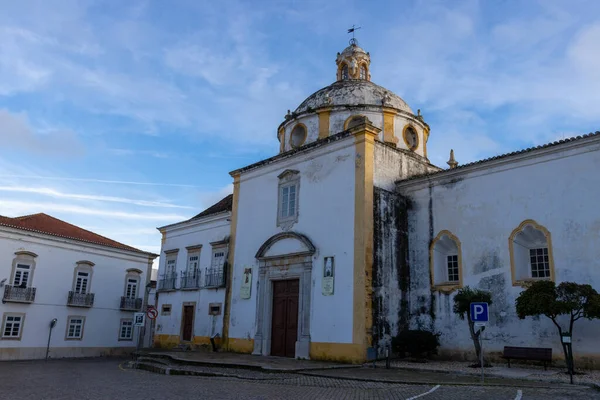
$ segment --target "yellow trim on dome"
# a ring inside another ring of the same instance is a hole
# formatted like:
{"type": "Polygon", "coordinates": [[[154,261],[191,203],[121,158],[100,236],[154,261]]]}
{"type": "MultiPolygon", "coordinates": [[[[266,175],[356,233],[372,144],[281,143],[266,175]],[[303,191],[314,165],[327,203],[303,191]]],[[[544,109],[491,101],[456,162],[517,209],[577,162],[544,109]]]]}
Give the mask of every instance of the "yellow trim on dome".
{"type": "Polygon", "coordinates": [[[322,139],[328,137],[330,132],[330,118],[331,108],[330,107],[318,110],[317,111],[319,119],[319,139],[322,139]]]}
{"type": "Polygon", "coordinates": [[[395,109],[384,107],[383,110],[383,130],[384,135],[383,140],[387,143],[391,143],[395,145],[398,143],[398,139],[395,136],[395,118],[398,113],[395,109]]]}

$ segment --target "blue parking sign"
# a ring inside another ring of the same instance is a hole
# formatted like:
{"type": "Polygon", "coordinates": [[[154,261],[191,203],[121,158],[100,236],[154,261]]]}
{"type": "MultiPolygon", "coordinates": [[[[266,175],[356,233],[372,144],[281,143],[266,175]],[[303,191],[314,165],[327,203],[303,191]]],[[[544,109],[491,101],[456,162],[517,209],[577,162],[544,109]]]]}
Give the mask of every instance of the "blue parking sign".
{"type": "Polygon", "coordinates": [[[480,302],[475,302],[470,304],[470,315],[471,321],[476,322],[489,322],[489,310],[488,303],[480,302]]]}

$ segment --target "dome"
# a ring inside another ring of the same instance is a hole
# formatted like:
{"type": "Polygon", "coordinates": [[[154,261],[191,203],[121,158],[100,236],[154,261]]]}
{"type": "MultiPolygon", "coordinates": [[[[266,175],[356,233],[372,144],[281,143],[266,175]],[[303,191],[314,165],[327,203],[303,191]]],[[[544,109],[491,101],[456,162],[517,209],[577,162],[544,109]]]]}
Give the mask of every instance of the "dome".
{"type": "Polygon", "coordinates": [[[343,50],[341,54],[344,55],[356,53],[361,53],[367,55],[368,53],[362,48],[356,44],[351,44],[343,50]]]}
{"type": "Polygon", "coordinates": [[[299,107],[295,110],[295,114],[301,114],[321,107],[340,106],[375,106],[380,107],[384,105],[396,109],[413,114],[412,110],[404,100],[392,92],[367,80],[350,79],[348,80],[340,80],[314,93],[301,103],[299,107]]]}

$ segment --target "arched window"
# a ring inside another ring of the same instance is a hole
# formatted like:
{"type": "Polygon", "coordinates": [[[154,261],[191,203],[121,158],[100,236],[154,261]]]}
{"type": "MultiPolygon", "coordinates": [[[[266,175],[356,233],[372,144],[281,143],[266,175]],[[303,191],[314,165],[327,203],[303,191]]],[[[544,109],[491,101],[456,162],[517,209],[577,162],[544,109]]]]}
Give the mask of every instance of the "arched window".
{"type": "Polygon", "coordinates": [[[367,70],[365,65],[361,65],[360,68],[360,79],[367,79],[367,70]]]}
{"type": "Polygon", "coordinates": [[[342,69],[342,80],[348,80],[349,78],[349,71],[348,66],[347,64],[343,64],[342,69]]]}
{"type": "Polygon", "coordinates": [[[79,261],[74,269],[73,292],[77,294],[87,294],[91,292],[91,285],[93,270],[94,263],[87,261],[79,261]]]}
{"type": "Polygon", "coordinates": [[[344,130],[350,129],[355,126],[359,125],[364,122],[364,116],[360,115],[353,115],[346,119],[344,123],[344,130]]]}
{"type": "Polygon", "coordinates": [[[305,125],[300,123],[299,122],[293,129],[290,135],[290,141],[292,148],[297,148],[303,145],[306,139],[307,135],[307,130],[305,125]]]}
{"type": "Polygon", "coordinates": [[[447,230],[442,230],[432,242],[430,248],[430,268],[434,288],[444,292],[449,292],[462,287],[462,266],[461,243],[457,237],[447,230]]]}
{"type": "Polygon", "coordinates": [[[526,281],[541,280],[554,280],[554,267],[551,238],[550,232],[544,227],[531,220],[525,220],[512,232],[509,238],[509,248],[511,263],[511,269],[513,284],[515,286],[522,286],[526,281]]]}

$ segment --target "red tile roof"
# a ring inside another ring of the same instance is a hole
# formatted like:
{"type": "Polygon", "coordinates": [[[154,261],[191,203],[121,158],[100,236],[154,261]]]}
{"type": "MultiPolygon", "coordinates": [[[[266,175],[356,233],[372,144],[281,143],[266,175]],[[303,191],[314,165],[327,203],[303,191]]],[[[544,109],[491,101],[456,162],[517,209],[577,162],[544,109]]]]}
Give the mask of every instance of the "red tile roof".
{"type": "Polygon", "coordinates": [[[0,225],[23,230],[45,234],[84,242],[141,253],[152,254],[118,242],[71,224],[43,213],[29,215],[13,218],[0,216],[0,225]]]}
{"type": "Polygon", "coordinates": [[[189,220],[192,220],[210,215],[232,210],[232,204],[233,196],[234,195],[230,194],[218,202],[192,218],[189,220]]]}

